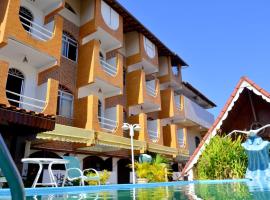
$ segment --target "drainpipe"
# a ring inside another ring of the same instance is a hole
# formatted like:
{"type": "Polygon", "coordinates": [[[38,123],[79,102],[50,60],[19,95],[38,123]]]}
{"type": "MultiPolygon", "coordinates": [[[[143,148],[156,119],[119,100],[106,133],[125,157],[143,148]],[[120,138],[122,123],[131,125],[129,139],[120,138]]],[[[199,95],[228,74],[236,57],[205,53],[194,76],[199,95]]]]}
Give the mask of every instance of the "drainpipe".
{"type": "Polygon", "coordinates": [[[23,183],[20,175],[14,162],[6,145],[0,132],[0,158],[1,162],[0,163],[0,167],[5,177],[6,178],[11,191],[12,199],[13,200],[25,200],[25,193],[23,183]]]}

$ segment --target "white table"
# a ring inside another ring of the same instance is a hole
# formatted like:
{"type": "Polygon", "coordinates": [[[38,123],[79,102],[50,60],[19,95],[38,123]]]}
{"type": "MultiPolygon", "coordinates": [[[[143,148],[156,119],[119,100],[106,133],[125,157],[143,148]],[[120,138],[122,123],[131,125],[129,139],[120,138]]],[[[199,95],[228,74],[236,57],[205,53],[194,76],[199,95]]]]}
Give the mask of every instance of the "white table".
{"type": "Polygon", "coordinates": [[[39,169],[35,179],[32,186],[34,189],[37,185],[50,186],[57,187],[57,183],[54,177],[52,169],[52,165],[57,164],[67,164],[68,162],[68,161],[63,159],[45,158],[25,158],[21,160],[24,163],[33,164],[37,164],[39,165],[39,169]],[[49,183],[38,183],[38,179],[39,179],[41,174],[43,170],[43,165],[48,165],[48,169],[50,181],[49,183]]]}

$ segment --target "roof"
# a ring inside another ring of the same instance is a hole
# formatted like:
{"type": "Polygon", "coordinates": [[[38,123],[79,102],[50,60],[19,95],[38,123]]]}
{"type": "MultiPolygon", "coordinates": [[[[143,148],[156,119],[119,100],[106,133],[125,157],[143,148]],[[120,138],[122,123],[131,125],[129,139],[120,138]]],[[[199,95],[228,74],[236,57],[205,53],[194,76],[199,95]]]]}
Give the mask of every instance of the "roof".
{"type": "Polygon", "coordinates": [[[185,82],[183,80],[182,85],[185,86],[180,89],[181,93],[182,93],[188,97],[192,99],[197,100],[196,102],[203,107],[207,109],[211,108],[216,107],[216,104],[208,98],[197,89],[189,83],[187,82],[185,82]],[[184,94],[188,92],[184,90],[186,89],[192,92],[193,94],[192,96],[187,94],[184,94]],[[195,98],[199,97],[201,101],[198,101],[200,100],[195,98]]]}
{"type": "Polygon", "coordinates": [[[22,130],[24,128],[29,128],[29,132],[33,132],[35,133],[48,130],[53,130],[55,126],[55,116],[47,115],[40,113],[31,111],[17,107],[13,106],[7,106],[4,104],[0,104],[0,118],[1,124],[13,124],[11,128],[18,128],[18,130],[22,130]]]}
{"type": "Polygon", "coordinates": [[[260,96],[266,101],[270,104],[270,93],[263,89],[254,82],[248,78],[246,77],[242,77],[232,93],[216,120],[212,126],[202,140],[199,145],[190,158],[188,162],[184,168],[182,174],[183,175],[189,171],[197,162],[204,149],[206,144],[210,142],[211,138],[215,136],[220,128],[223,122],[227,117],[230,110],[231,111],[232,110],[241,93],[246,89],[253,91],[256,95],[260,96]]]}
{"type": "Polygon", "coordinates": [[[170,56],[172,61],[172,65],[176,65],[180,64],[182,66],[188,66],[188,64],[178,55],[174,52],[172,51],[164,44],[148,29],[137,19],[125,8],[116,0],[103,0],[107,3],[123,17],[124,24],[123,25],[124,32],[138,31],[144,35],[156,45],[158,49],[158,54],[161,56],[170,56]]]}

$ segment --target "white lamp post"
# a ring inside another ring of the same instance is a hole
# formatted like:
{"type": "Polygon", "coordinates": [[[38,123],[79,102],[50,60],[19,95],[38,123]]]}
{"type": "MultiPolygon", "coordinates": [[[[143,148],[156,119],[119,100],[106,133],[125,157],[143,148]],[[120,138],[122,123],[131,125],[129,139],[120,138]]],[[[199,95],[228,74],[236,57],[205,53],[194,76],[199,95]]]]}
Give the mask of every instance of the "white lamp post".
{"type": "Polygon", "coordinates": [[[134,131],[140,131],[141,128],[139,124],[132,124],[124,123],[122,127],[124,131],[125,130],[129,130],[129,133],[131,141],[131,148],[132,164],[132,179],[133,179],[132,181],[134,185],[135,183],[135,173],[134,158],[134,147],[133,143],[134,131]]]}

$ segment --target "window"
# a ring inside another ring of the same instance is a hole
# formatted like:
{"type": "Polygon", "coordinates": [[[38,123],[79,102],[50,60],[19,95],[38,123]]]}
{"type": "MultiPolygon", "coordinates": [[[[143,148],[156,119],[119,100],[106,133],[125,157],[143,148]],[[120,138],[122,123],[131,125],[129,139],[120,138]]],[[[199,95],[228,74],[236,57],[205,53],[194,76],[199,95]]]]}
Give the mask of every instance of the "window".
{"type": "Polygon", "coordinates": [[[154,58],[155,56],[155,46],[148,38],[144,37],[144,47],[147,54],[150,58],[154,58]]]}
{"type": "Polygon", "coordinates": [[[32,23],[34,18],[30,10],[26,8],[21,6],[19,12],[19,17],[24,29],[28,32],[31,32],[32,27],[32,23]]]}
{"type": "Polygon", "coordinates": [[[180,147],[184,147],[185,145],[185,140],[184,129],[178,129],[177,132],[178,139],[178,143],[180,147]]]}
{"type": "Polygon", "coordinates": [[[197,135],[195,138],[195,143],[196,149],[199,145],[200,143],[200,139],[197,135]]]}
{"type": "Polygon", "coordinates": [[[102,16],[106,24],[113,30],[117,30],[119,26],[119,14],[115,11],[107,4],[103,1],[102,0],[101,6],[101,10],[102,16]]]}
{"type": "Polygon", "coordinates": [[[72,118],[73,116],[73,103],[74,99],[72,94],[69,90],[62,86],[60,86],[58,93],[58,102],[57,111],[57,115],[62,116],[68,118],[72,118]]]}
{"type": "Polygon", "coordinates": [[[62,41],[62,56],[63,56],[73,61],[77,62],[78,46],[78,44],[74,37],[73,37],[68,33],[67,32],[63,32],[62,41]]]}

